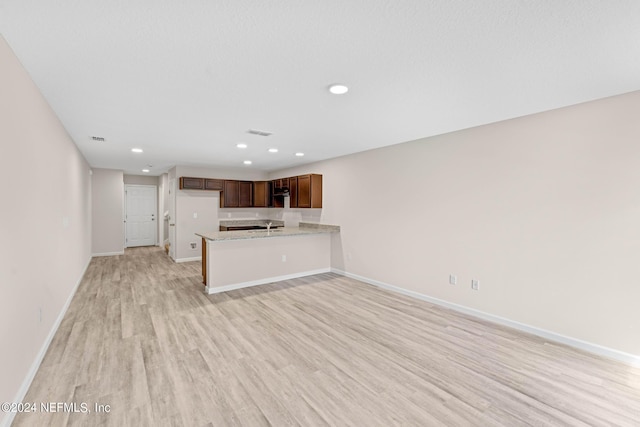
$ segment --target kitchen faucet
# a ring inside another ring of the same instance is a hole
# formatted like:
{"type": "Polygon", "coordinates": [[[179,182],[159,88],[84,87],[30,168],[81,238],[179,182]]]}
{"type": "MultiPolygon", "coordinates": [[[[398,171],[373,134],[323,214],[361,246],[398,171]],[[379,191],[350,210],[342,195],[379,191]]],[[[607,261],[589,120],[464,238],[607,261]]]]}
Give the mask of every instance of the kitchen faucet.
{"type": "Polygon", "coordinates": [[[270,228],[272,224],[272,222],[270,222],[266,224],[267,228],[268,233],[270,230],[270,228]]]}

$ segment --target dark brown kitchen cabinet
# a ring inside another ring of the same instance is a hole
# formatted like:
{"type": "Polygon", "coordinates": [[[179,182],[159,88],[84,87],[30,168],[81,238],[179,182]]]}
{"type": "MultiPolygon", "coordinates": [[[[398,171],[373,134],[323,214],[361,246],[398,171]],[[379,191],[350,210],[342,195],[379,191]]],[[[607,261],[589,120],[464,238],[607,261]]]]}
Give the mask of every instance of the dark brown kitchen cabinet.
{"type": "Polygon", "coordinates": [[[253,181],[239,181],[239,199],[238,197],[239,202],[238,207],[253,207],[253,181]]]}
{"type": "Polygon", "coordinates": [[[280,178],[272,181],[272,188],[273,192],[272,203],[272,207],[277,207],[281,208],[284,207],[284,199],[285,195],[289,196],[290,186],[290,178],[280,178]]]}
{"type": "Polygon", "coordinates": [[[239,195],[240,197],[239,188],[239,181],[231,180],[225,180],[223,183],[223,189],[220,195],[220,208],[239,207],[239,195]]]}
{"type": "Polygon", "coordinates": [[[273,179],[274,191],[277,189],[288,189],[289,187],[289,178],[283,178],[274,180],[273,179]]]}
{"type": "Polygon", "coordinates": [[[289,183],[289,194],[290,208],[297,208],[298,206],[298,177],[290,177],[289,179],[288,177],[289,183]]]}
{"type": "Polygon", "coordinates": [[[217,190],[222,191],[223,189],[223,182],[225,182],[221,179],[212,179],[206,178],[204,184],[204,189],[207,190],[217,190]]]}
{"type": "Polygon", "coordinates": [[[272,183],[269,181],[254,181],[253,184],[253,207],[267,207],[271,206],[271,189],[272,183]]]}
{"type": "Polygon", "coordinates": [[[219,191],[223,190],[223,180],[219,179],[206,178],[186,177],[180,177],[179,184],[179,189],[204,190],[215,190],[219,191]]]}
{"type": "Polygon", "coordinates": [[[275,207],[280,208],[284,207],[285,195],[289,198],[289,208],[322,208],[322,174],[309,174],[292,177],[276,179],[271,181],[250,181],[228,180],[210,178],[180,177],[179,182],[179,188],[187,190],[201,190],[220,191],[220,208],[259,207],[275,207]]]}
{"type": "Polygon", "coordinates": [[[270,207],[279,208],[283,208],[284,206],[284,196],[280,195],[273,195],[272,198],[272,206],[270,207]]]}
{"type": "Polygon", "coordinates": [[[179,186],[180,189],[188,189],[203,190],[205,187],[205,179],[203,178],[184,177],[180,177],[179,186]]]}
{"type": "Polygon", "coordinates": [[[220,198],[220,208],[253,207],[253,181],[224,180],[223,187],[220,198]]]}
{"type": "Polygon", "coordinates": [[[302,175],[297,177],[297,208],[322,208],[322,175],[316,174],[311,174],[307,175],[302,175]]]}

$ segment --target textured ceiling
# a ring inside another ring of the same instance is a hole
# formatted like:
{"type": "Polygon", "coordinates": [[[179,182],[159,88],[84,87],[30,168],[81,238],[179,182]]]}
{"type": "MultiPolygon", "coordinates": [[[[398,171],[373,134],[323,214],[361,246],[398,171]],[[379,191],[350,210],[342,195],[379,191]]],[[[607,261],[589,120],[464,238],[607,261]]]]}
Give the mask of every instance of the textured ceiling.
{"type": "Polygon", "coordinates": [[[272,170],[529,114],[640,89],[640,1],[555,0],[551,1],[303,0],[278,1],[72,0],[0,0],[0,30],[92,166],[113,168],[137,175],[149,163],[154,176],[176,165],[240,167],[272,170]],[[351,87],[346,96],[329,95],[327,86],[338,81],[351,87]],[[246,134],[252,128],[274,132],[269,138],[246,134]],[[90,141],[92,134],[106,138],[105,142],[90,141]],[[144,154],[131,154],[132,147],[144,148],[144,154]],[[240,141],[250,146],[243,151],[235,147],[240,141]],[[302,159],[292,155],[298,150],[307,154],[302,159]],[[267,153],[269,147],[278,147],[278,154],[267,153]],[[254,161],[252,166],[241,165],[246,158],[254,161]]]}

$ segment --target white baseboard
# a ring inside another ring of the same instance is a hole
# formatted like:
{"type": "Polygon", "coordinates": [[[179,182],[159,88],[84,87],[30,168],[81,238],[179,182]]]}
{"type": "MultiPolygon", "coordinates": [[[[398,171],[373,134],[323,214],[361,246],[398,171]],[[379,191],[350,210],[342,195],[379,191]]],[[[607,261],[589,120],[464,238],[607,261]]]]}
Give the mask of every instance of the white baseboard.
{"type": "Polygon", "coordinates": [[[199,256],[198,257],[194,257],[184,258],[175,259],[174,262],[179,263],[190,262],[197,261],[201,261],[203,257],[199,256]]]}
{"type": "MultiPolygon", "coordinates": [[[[85,266],[78,280],[66,301],[62,309],[53,325],[40,350],[32,364],[25,379],[22,384],[13,401],[14,402],[22,402],[27,393],[34,378],[42,362],[51,342],[57,331],[65,315],[76,292],[84,277],[92,258],[90,257],[85,266]]],[[[1,424],[3,426],[9,427],[14,419],[17,413],[11,411],[1,424]]]]}
{"type": "Polygon", "coordinates": [[[124,249],[123,251],[113,252],[96,253],[92,254],[92,257],[98,257],[111,256],[124,255],[124,249]]]}
{"type": "Polygon", "coordinates": [[[348,277],[382,288],[441,306],[488,321],[513,328],[522,331],[556,342],[576,348],[598,355],[622,362],[635,367],[640,367],[640,356],[624,352],[574,338],[559,334],[488,313],[478,310],[429,296],[372,279],[340,270],[336,269],[331,269],[332,272],[348,277]]]}
{"type": "Polygon", "coordinates": [[[212,294],[230,291],[248,287],[256,286],[297,278],[313,275],[331,272],[331,268],[324,268],[320,269],[285,275],[255,280],[217,287],[211,288],[208,286],[205,287],[205,293],[212,294]]]}

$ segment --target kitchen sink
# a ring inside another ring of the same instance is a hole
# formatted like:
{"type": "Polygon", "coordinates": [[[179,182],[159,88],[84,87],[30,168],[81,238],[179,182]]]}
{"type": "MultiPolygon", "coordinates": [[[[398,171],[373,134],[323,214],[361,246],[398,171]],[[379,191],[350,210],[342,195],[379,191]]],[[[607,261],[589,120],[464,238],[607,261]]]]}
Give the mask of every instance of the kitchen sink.
{"type": "Polygon", "coordinates": [[[266,230],[263,229],[259,230],[250,230],[247,232],[252,233],[270,233],[281,232],[283,231],[278,229],[272,230],[266,230]]]}

